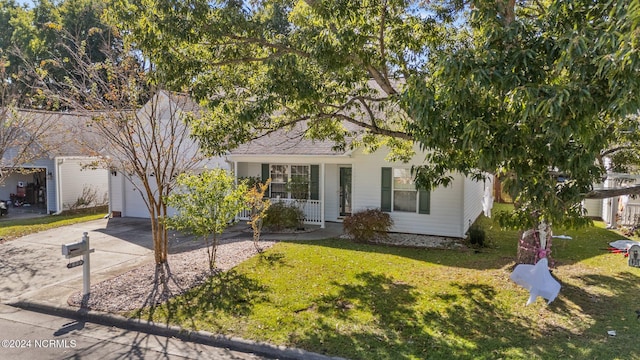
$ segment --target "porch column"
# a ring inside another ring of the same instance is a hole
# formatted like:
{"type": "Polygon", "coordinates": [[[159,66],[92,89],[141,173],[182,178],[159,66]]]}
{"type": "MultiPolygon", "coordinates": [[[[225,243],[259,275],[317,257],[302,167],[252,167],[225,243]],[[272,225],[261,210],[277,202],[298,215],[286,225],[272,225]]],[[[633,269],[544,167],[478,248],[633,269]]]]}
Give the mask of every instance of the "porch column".
{"type": "Polygon", "coordinates": [[[320,208],[321,214],[321,228],[325,228],[325,163],[321,163],[320,165],[319,184],[319,197],[321,201],[320,205],[321,209],[320,208]]]}
{"type": "Polygon", "coordinates": [[[233,172],[235,181],[235,185],[238,185],[238,163],[237,161],[233,161],[233,167],[234,165],[233,172]]]}
{"type": "MultiPolygon", "coordinates": [[[[234,183],[237,187],[238,183],[238,174],[237,170],[238,166],[238,162],[237,161],[233,161],[233,169],[234,183]]],[[[234,219],[235,221],[239,221],[239,214],[236,214],[235,218],[234,219]]]]}

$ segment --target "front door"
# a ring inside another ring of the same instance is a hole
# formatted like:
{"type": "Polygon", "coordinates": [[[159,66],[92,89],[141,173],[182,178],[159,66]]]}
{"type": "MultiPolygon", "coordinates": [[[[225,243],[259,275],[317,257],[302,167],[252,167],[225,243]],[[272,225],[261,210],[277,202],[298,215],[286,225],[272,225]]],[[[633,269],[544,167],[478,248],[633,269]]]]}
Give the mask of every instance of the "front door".
{"type": "Polygon", "coordinates": [[[346,216],[351,214],[351,199],[352,177],[352,169],[349,167],[340,167],[340,187],[339,191],[340,195],[340,216],[346,216]]]}

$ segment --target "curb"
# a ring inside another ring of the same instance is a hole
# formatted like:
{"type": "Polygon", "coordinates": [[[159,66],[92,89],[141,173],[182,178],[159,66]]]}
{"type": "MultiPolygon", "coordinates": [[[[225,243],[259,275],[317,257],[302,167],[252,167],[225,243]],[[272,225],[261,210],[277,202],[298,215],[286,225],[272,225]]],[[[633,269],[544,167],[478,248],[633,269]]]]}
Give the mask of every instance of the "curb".
{"type": "Polygon", "coordinates": [[[182,340],[217,347],[225,348],[236,351],[254,354],[271,358],[285,360],[348,360],[340,357],[332,357],[300,349],[257,342],[236,337],[227,336],[201,331],[189,330],[176,326],[137,319],[133,319],[118,315],[78,308],[56,306],[37,302],[19,300],[5,305],[7,305],[26,310],[96,323],[101,325],[110,326],[166,337],[173,337],[182,340]]]}

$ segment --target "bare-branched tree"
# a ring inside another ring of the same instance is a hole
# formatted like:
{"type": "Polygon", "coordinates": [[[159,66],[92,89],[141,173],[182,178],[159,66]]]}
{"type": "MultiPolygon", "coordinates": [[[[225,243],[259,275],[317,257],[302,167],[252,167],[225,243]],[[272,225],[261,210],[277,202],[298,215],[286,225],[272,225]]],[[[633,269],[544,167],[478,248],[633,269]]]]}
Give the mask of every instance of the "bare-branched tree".
{"type": "MultiPolygon", "coordinates": [[[[149,212],[152,227],[157,279],[164,285],[170,274],[168,263],[168,233],[165,224],[168,209],[164,199],[174,190],[176,177],[180,174],[191,171],[201,166],[204,159],[200,152],[198,144],[191,139],[185,119],[199,115],[199,108],[188,97],[164,90],[151,69],[147,68],[134,56],[116,57],[105,51],[106,60],[99,63],[91,62],[79,45],[80,51],[72,52],[76,66],[74,77],[68,77],[65,83],[54,83],[48,96],[55,97],[64,107],[91,115],[91,119],[86,125],[85,131],[94,133],[95,142],[84,144],[101,154],[105,165],[118,175],[124,176],[139,192],[149,212]]],[[[47,77],[46,71],[42,71],[42,84],[50,84],[54,81],[47,77]]]]}
{"type": "Polygon", "coordinates": [[[7,75],[6,68],[9,66],[5,57],[0,57],[0,185],[14,172],[22,172],[29,171],[27,165],[46,154],[48,150],[46,144],[43,140],[55,124],[55,115],[50,113],[31,111],[23,111],[18,108],[22,94],[12,83],[21,80],[7,75]]]}

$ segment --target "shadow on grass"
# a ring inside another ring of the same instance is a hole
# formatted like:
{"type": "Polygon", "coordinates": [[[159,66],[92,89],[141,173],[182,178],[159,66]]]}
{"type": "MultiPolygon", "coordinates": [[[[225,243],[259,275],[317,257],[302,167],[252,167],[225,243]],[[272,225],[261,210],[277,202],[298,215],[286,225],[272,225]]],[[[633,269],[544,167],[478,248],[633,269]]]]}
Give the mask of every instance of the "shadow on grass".
{"type": "MultiPolygon", "coordinates": [[[[640,309],[640,304],[637,300],[637,295],[640,291],[640,280],[639,273],[623,272],[613,276],[593,274],[576,275],[562,282],[561,296],[548,306],[550,310],[560,314],[570,315],[576,308],[580,309],[580,315],[598,321],[605,321],[611,318],[623,318],[636,319],[635,311],[640,309]]],[[[640,334],[640,321],[638,321],[637,330],[640,334]]]]}
{"type": "MultiPolygon", "coordinates": [[[[585,314],[595,323],[576,332],[569,324],[543,320],[543,314],[536,315],[496,301],[499,290],[490,285],[467,282],[454,282],[446,292],[431,295],[431,300],[425,300],[422,289],[396,281],[385,275],[363,272],[358,274],[353,282],[333,282],[339,291],[315,299],[318,319],[314,328],[291,336],[290,340],[295,346],[316,352],[356,359],[477,359],[512,358],[518,359],[541,358],[601,358],[622,356],[634,350],[632,336],[617,348],[601,340],[607,335],[600,336],[587,329],[605,327],[610,313],[606,313],[606,307],[619,306],[626,301],[621,292],[624,287],[632,286],[638,291],[637,276],[625,273],[619,278],[586,276],[587,280],[599,284],[608,283],[614,291],[612,295],[600,299],[602,307],[589,307],[589,293],[575,286],[566,285],[565,295],[592,314],[585,314]],[[370,312],[372,317],[367,323],[363,322],[361,312],[370,312]]],[[[567,300],[556,300],[548,309],[553,312],[564,312],[572,317],[567,300]]]]}
{"type": "Polygon", "coordinates": [[[190,289],[177,297],[172,297],[164,302],[151,301],[152,296],[148,299],[146,306],[133,315],[145,319],[170,324],[176,324],[186,328],[197,329],[202,327],[202,322],[206,322],[208,327],[218,328],[217,315],[221,314],[237,317],[246,317],[252,313],[254,304],[265,300],[269,291],[268,287],[234,270],[219,272],[208,278],[200,285],[190,289]]]}
{"type": "Polygon", "coordinates": [[[478,356],[477,349],[489,342],[497,349],[508,345],[511,337],[527,337],[526,320],[502,311],[493,301],[496,291],[493,287],[485,285],[453,283],[454,293],[435,294],[434,299],[440,304],[436,310],[429,306],[423,311],[419,305],[421,294],[416,287],[395,281],[388,276],[363,272],[356,276],[357,284],[334,282],[340,290],[333,295],[320,297],[316,300],[320,321],[315,329],[291,339],[297,346],[329,354],[337,354],[353,359],[394,359],[439,358],[447,359],[472,358],[478,356]],[[369,311],[374,316],[370,324],[362,324],[356,317],[357,311],[369,311]],[[341,331],[334,319],[340,319],[346,328],[341,331]],[[509,332],[507,338],[503,333],[506,328],[509,332]]]}
{"type": "Polygon", "coordinates": [[[258,263],[262,266],[274,267],[278,266],[282,266],[293,267],[287,264],[285,260],[285,254],[281,252],[272,252],[266,253],[262,252],[258,254],[258,263]]]}

